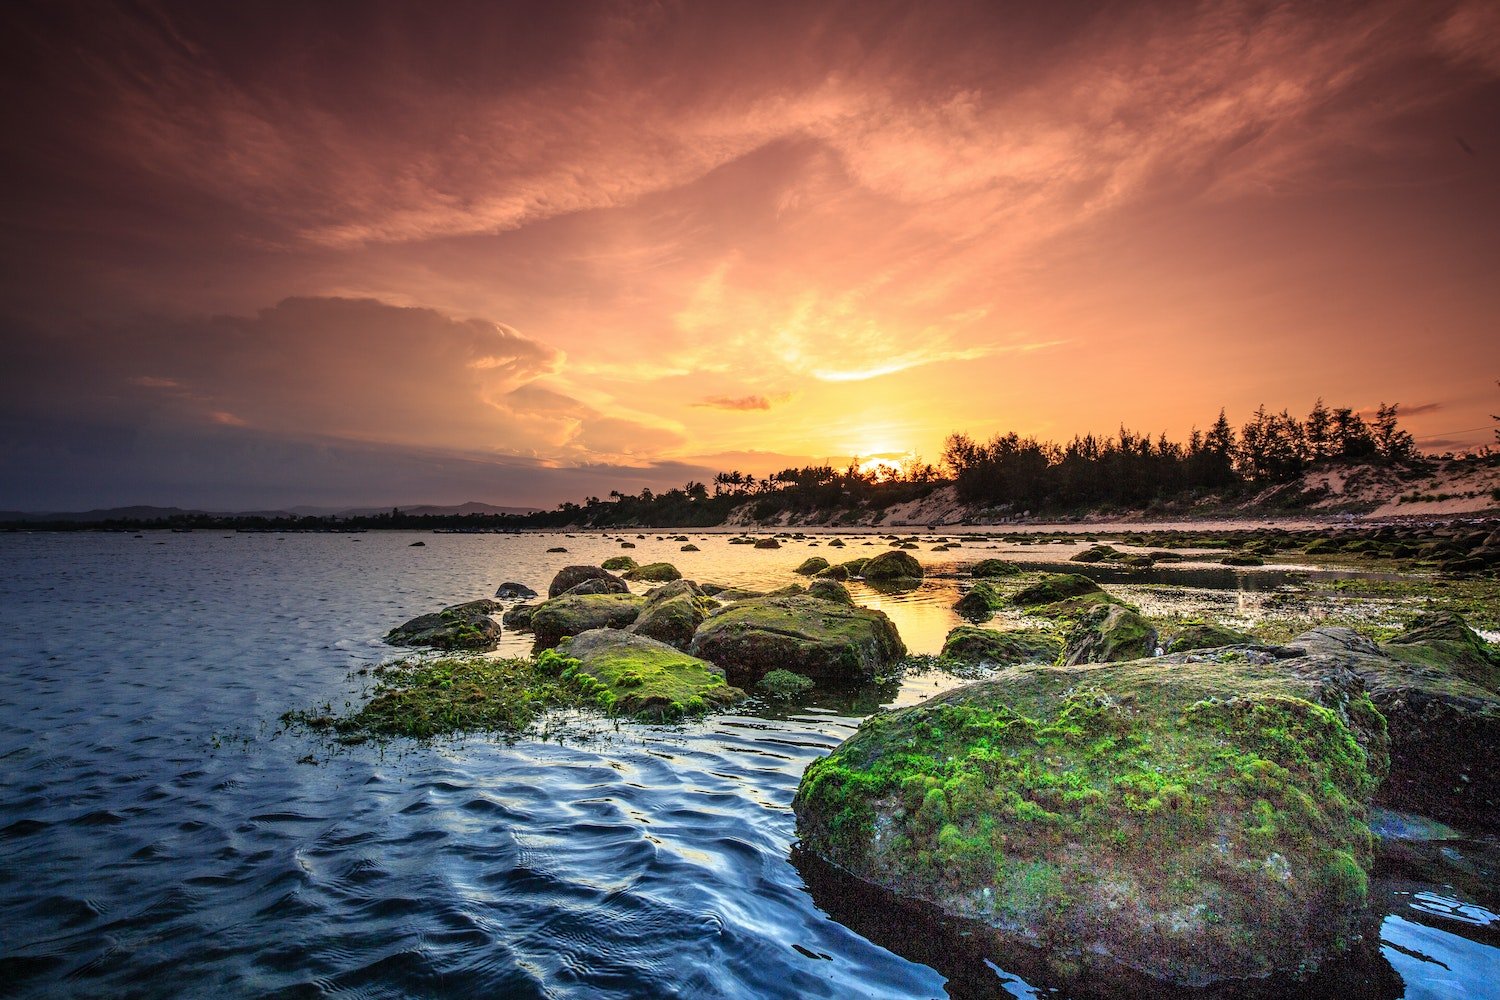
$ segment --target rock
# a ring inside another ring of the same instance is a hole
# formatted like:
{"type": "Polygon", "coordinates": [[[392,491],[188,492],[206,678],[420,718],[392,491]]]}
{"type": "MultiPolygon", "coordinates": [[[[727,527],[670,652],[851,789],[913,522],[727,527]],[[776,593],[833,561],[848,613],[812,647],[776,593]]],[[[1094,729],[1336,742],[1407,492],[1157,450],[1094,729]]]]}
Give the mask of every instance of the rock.
{"type": "Polygon", "coordinates": [[[942,657],[970,664],[991,664],[1003,666],[1025,663],[1054,663],[1058,658],[1064,645],[1056,635],[1038,630],[999,631],[960,624],[948,634],[941,653],[942,657]]]}
{"type": "Polygon", "coordinates": [[[779,542],[774,538],[755,540],[753,544],[756,549],[778,549],[781,547],[779,542]]]}
{"type": "Polygon", "coordinates": [[[566,547],[557,546],[555,547],[551,547],[546,550],[547,553],[565,553],[568,551],[566,547]]]}
{"type": "Polygon", "coordinates": [[[425,547],[426,543],[420,540],[410,543],[408,547],[425,547]]]}
{"type": "Polygon", "coordinates": [[[1166,653],[1172,653],[1257,643],[1253,636],[1217,624],[1202,622],[1188,622],[1179,626],[1165,638],[1162,645],[1166,653]]]}
{"type": "Polygon", "coordinates": [[[1183,654],[1153,660],[1074,667],[1016,667],[908,708],[872,716],[848,741],[806,770],[793,803],[802,847],[862,880],[984,926],[1002,943],[1043,947],[1056,966],[1082,972],[1130,969],[1183,987],[1306,971],[1374,928],[1365,907],[1372,850],[1365,810],[1384,770],[1386,749],[1379,719],[1355,676],[1333,664],[1291,660],[1204,662],[1183,654]]]}
{"type": "Polygon", "coordinates": [[[629,631],[681,649],[686,649],[698,627],[716,606],[692,581],[676,580],[657,588],[646,595],[645,603],[637,620],[629,627],[629,631]]]}
{"type": "Polygon", "coordinates": [[[804,675],[781,669],[771,671],[759,680],[755,686],[757,692],[773,698],[784,699],[793,697],[815,687],[814,681],[804,675]]]}
{"type": "Polygon", "coordinates": [[[798,566],[794,571],[796,574],[807,576],[813,575],[830,568],[828,560],[821,557],[814,556],[807,559],[798,566]]]}
{"type": "Polygon", "coordinates": [[[672,564],[663,562],[658,562],[639,566],[622,574],[625,580],[661,583],[681,579],[682,575],[672,564]]]}
{"type": "Polygon", "coordinates": [[[524,603],[515,605],[506,611],[502,617],[503,626],[518,631],[530,631],[531,616],[540,605],[524,603]]]}
{"type": "Polygon", "coordinates": [[[970,567],[970,575],[977,578],[990,578],[1017,575],[1024,571],[1015,564],[998,559],[984,559],[970,567]]]}
{"type": "Polygon", "coordinates": [[[816,574],[817,578],[842,582],[848,580],[850,575],[847,569],[841,564],[837,565],[831,565],[816,574]]]}
{"type": "Polygon", "coordinates": [[[852,596],[846,587],[834,580],[820,579],[814,581],[809,587],[807,592],[808,596],[845,605],[853,606],[854,602],[852,596]]]}
{"type": "Polygon", "coordinates": [[[1155,627],[1135,610],[1123,605],[1108,605],[1094,608],[1079,620],[1069,632],[1063,658],[1066,665],[1128,661],[1152,656],[1156,649],[1158,636],[1155,627]]]}
{"type": "Polygon", "coordinates": [[[718,601],[726,604],[745,600],[759,598],[767,596],[765,592],[739,588],[723,588],[711,595],[718,601]]]}
{"type": "Polygon", "coordinates": [[[1036,582],[1012,595],[1010,603],[1025,608],[1054,604],[1071,598],[1103,593],[1102,587],[1089,578],[1073,574],[1042,573],[1036,582]]]}
{"type": "Polygon", "coordinates": [[[1380,647],[1348,629],[1318,628],[1295,639],[1292,645],[1347,666],[1362,678],[1376,707],[1385,715],[1389,728],[1392,760],[1390,777],[1379,793],[1380,803],[1463,826],[1496,831],[1500,824],[1500,710],[1500,681],[1497,677],[1496,653],[1453,614],[1421,616],[1412,628],[1380,647]]]}
{"type": "Polygon", "coordinates": [[[894,664],[906,651],[895,627],[883,613],[803,595],[745,600],[720,610],[701,625],[692,641],[690,651],[723,667],[732,683],[748,687],[773,669],[781,668],[798,672],[821,682],[852,683],[873,680],[881,670],[894,664]]]}
{"type": "Polygon", "coordinates": [[[607,558],[601,563],[601,567],[607,571],[616,572],[635,569],[639,565],[633,557],[626,555],[618,555],[607,558]]]}
{"type": "Polygon", "coordinates": [[[1077,553],[1070,558],[1070,562],[1089,563],[1096,563],[1107,560],[1114,560],[1122,557],[1122,553],[1111,546],[1106,544],[1097,544],[1077,553]]]}
{"type": "Polygon", "coordinates": [[[536,592],[523,584],[512,582],[505,582],[500,585],[495,594],[496,598],[506,599],[529,598],[538,596],[536,592]]]}
{"type": "Polygon", "coordinates": [[[645,603],[645,597],[629,594],[608,594],[576,595],[571,594],[550,599],[537,607],[530,618],[535,649],[546,649],[556,646],[562,638],[598,628],[622,629],[636,621],[645,603]]]}
{"type": "Polygon", "coordinates": [[[598,577],[586,580],[568,589],[558,596],[577,595],[610,594],[629,593],[628,587],[623,581],[612,578],[598,577]]]}
{"type": "Polygon", "coordinates": [[[685,552],[696,552],[701,551],[699,547],[691,543],[680,546],[680,551],[685,552]]]}
{"type": "Polygon", "coordinates": [[[975,622],[989,621],[1003,602],[999,593],[987,582],[981,581],[957,600],[953,606],[955,611],[962,617],[975,622]]]}
{"type": "Polygon", "coordinates": [[[621,541],[620,548],[625,549],[633,549],[637,547],[634,542],[626,541],[621,541]]]}
{"type": "Polygon", "coordinates": [[[1259,556],[1247,554],[1231,554],[1220,560],[1221,565],[1233,567],[1255,567],[1264,565],[1264,560],[1259,556]]]}
{"type": "Polygon", "coordinates": [[[548,589],[548,598],[554,598],[573,588],[587,580],[602,579],[613,581],[620,585],[620,589],[614,592],[628,592],[628,588],[621,579],[599,567],[584,565],[572,565],[564,568],[556,574],[548,589]]]}
{"type": "Polygon", "coordinates": [[[481,651],[495,649],[502,635],[502,626],[490,616],[502,609],[502,605],[492,599],[482,599],[447,607],[439,612],[418,616],[391,630],[383,640],[390,645],[414,647],[430,647],[443,650],[462,650],[481,651]]]}
{"type": "Polygon", "coordinates": [[[878,582],[892,582],[902,580],[920,580],[923,576],[923,569],[920,563],[905,551],[895,550],[882,553],[865,562],[860,573],[867,581],[878,582]]]}
{"type": "Polygon", "coordinates": [[[729,686],[721,670],[712,664],[648,637],[605,628],[583,632],[562,642],[557,651],[560,657],[575,662],[564,665],[560,678],[585,690],[604,708],[653,721],[667,721],[732,703],[744,697],[744,692],[729,686]]]}
{"type": "MultiPolygon", "coordinates": [[[[846,543],[842,539],[836,538],[828,543],[829,547],[836,547],[841,548],[846,547],[846,543]]],[[[1500,545],[1500,539],[1495,544],[1500,545]]]]}

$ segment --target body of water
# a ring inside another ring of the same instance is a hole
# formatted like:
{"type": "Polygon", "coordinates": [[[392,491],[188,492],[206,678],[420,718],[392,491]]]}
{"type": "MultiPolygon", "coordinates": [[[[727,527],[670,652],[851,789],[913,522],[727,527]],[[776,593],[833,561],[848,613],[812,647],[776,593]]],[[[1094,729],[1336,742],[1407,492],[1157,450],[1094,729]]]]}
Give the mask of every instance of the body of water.
{"type": "MultiPolygon", "coordinates": [[[[796,857],[791,800],[804,767],[842,741],[876,706],[911,703],[958,681],[927,673],[850,697],[819,696],[791,707],[747,703],[736,712],[673,728],[576,718],[565,741],[469,739],[420,746],[401,742],[332,750],[310,737],[279,730],[283,711],[357,702],[367,680],[357,672],[395,654],[378,640],[393,624],[448,604],[490,595],[506,579],[543,591],[558,567],[620,553],[620,541],[596,535],[254,534],[199,532],[0,534],[0,994],[20,996],[893,997],[1058,995],[1023,966],[968,944],[963,931],[891,919],[897,911],[796,857]]],[[[1419,860],[1389,866],[1376,881],[1381,947],[1359,979],[1391,997],[1500,997],[1500,937],[1491,848],[1460,839],[1419,860]]],[[[697,554],[653,533],[633,540],[638,561],[668,560],[694,580],[754,588],[782,587],[809,554],[837,560],[881,551],[854,537],[840,550],[817,538],[770,551],[727,545],[727,536],[690,532],[697,554]]],[[[957,551],[916,553],[935,575],[914,593],[881,596],[852,584],[858,601],[890,613],[913,652],[936,652],[951,626],[961,563],[998,555],[1033,561],[1065,558],[1074,546],[993,547],[976,539],[957,551]]],[[[1132,575],[1131,597],[1243,615],[1287,581],[1273,575],[1227,571],[1205,563],[1132,575]]],[[[505,651],[527,651],[527,636],[506,636],[505,651]]]]}

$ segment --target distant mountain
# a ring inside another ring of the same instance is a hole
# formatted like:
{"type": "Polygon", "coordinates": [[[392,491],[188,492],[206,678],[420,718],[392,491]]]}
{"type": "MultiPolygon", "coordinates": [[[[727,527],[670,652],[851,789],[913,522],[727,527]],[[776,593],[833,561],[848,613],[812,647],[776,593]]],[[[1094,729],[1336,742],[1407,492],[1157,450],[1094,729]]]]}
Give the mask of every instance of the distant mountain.
{"type": "MultiPolygon", "coordinates": [[[[238,517],[283,518],[301,516],[367,516],[389,513],[393,507],[338,508],[301,506],[284,509],[228,512],[143,505],[136,505],[78,512],[40,512],[0,511],[0,522],[13,523],[38,522],[68,522],[85,523],[109,521],[146,521],[185,517],[238,517]]],[[[474,501],[458,505],[442,506],[438,505],[400,506],[401,513],[416,516],[433,516],[521,514],[536,513],[540,508],[499,506],[474,501]]]]}

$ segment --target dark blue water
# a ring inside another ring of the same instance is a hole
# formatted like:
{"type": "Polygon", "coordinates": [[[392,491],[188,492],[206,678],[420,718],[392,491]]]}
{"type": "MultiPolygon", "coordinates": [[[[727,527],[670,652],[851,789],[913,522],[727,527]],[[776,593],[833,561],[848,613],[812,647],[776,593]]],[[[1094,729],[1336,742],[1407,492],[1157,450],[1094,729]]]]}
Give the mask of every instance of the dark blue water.
{"type": "MultiPolygon", "coordinates": [[[[567,742],[468,740],[419,747],[398,743],[335,750],[277,726],[282,711],[357,700],[365,680],[356,672],[391,655],[377,638],[405,617],[489,593],[504,579],[542,587],[562,562],[594,562],[619,548],[599,538],[407,535],[146,534],[0,535],[0,994],[22,996],[463,996],[922,997],[978,991],[1038,996],[1043,988],[984,956],[934,945],[919,933],[889,935],[793,863],[792,795],[804,766],[842,740],[877,703],[910,703],[956,681],[922,675],[851,702],[815,701],[791,710],[755,707],[680,728],[654,728],[576,719],[567,742]]],[[[1455,843],[1454,879],[1440,865],[1386,884],[1381,949],[1409,996],[1500,996],[1500,951],[1487,858],[1455,843]]],[[[799,542],[773,553],[695,535],[701,554],[651,536],[638,541],[637,559],[668,558],[696,579],[747,586],[780,585],[814,548],[799,542]]],[[[875,596],[917,651],[932,651],[951,622],[952,582],[935,581],[914,595],[875,596]]],[[[995,555],[976,546],[940,558],[995,555]]]]}

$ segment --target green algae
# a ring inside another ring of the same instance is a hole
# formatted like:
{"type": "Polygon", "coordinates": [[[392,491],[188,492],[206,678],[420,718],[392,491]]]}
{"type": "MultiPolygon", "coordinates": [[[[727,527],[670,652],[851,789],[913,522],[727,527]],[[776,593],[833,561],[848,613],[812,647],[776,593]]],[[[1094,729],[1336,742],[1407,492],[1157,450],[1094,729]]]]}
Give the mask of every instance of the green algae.
{"type": "Polygon", "coordinates": [[[400,660],[374,668],[376,686],[370,700],[352,713],[340,716],[302,711],[285,713],[281,721],[333,732],[344,741],[356,741],[379,736],[423,739],[463,732],[483,732],[517,735],[527,731],[546,709],[576,705],[582,698],[557,681],[555,675],[532,659],[467,656],[417,660],[400,660]]]}
{"type": "Polygon", "coordinates": [[[812,689],[816,685],[813,680],[801,674],[782,669],[770,671],[755,684],[757,692],[773,698],[788,699],[812,689]]]}
{"type": "Polygon", "coordinates": [[[633,570],[640,566],[633,557],[626,555],[617,555],[605,559],[601,564],[602,569],[610,571],[633,570]]]}

